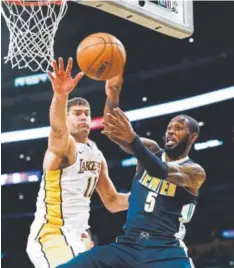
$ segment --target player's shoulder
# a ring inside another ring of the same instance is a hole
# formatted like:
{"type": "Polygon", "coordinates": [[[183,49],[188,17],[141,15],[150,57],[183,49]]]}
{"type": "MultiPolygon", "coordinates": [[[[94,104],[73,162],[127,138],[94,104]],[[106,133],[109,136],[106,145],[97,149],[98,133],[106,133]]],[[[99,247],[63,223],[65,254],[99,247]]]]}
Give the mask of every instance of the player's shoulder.
{"type": "Polygon", "coordinates": [[[97,142],[92,141],[94,140],[89,139],[87,145],[89,148],[99,156],[102,158],[104,158],[102,151],[101,151],[96,143],[97,142]]]}
{"type": "Polygon", "coordinates": [[[193,166],[195,170],[201,174],[203,174],[205,177],[206,175],[205,169],[199,164],[197,163],[192,164],[195,166],[193,166]]]}
{"type": "Polygon", "coordinates": [[[185,162],[184,165],[190,167],[194,170],[200,170],[205,172],[204,168],[199,164],[189,159],[190,161],[185,162]]]}
{"type": "Polygon", "coordinates": [[[195,162],[187,162],[189,163],[185,163],[184,167],[188,170],[191,176],[198,178],[201,180],[205,180],[206,178],[206,173],[204,168],[199,164],[195,162]]]}

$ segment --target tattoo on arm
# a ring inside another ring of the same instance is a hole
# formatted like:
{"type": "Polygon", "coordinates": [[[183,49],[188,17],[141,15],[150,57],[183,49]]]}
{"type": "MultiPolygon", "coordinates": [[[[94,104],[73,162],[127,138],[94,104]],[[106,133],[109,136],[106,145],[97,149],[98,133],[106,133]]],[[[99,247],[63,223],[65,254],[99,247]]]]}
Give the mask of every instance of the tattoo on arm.
{"type": "Polygon", "coordinates": [[[186,166],[180,167],[173,166],[169,167],[169,172],[168,181],[169,181],[179,186],[187,187],[192,188],[199,189],[200,187],[203,183],[206,177],[204,169],[198,165],[190,165],[186,166]]]}
{"type": "Polygon", "coordinates": [[[117,108],[117,103],[110,101],[112,100],[107,99],[107,104],[109,109],[114,110],[112,109],[117,108]]]}

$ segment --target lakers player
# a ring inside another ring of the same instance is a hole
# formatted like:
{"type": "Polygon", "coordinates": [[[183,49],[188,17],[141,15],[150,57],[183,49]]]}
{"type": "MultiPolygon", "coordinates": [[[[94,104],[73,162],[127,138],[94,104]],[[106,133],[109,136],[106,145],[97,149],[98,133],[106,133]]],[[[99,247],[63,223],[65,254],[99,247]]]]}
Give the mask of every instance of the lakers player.
{"type": "Polygon", "coordinates": [[[45,154],[43,165],[44,172],[37,200],[35,218],[31,226],[30,234],[28,239],[27,250],[29,257],[36,268],[52,268],[67,261],[79,253],[91,248],[85,238],[85,232],[89,227],[88,223],[90,207],[90,198],[95,188],[108,211],[115,212],[128,209],[128,194],[117,193],[115,188],[110,179],[108,173],[107,163],[103,155],[94,142],[88,139],[91,122],[91,113],[89,104],[85,99],[79,98],[75,98],[68,101],[69,94],[75,87],[82,77],[84,73],[78,73],[74,80],[71,76],[72,65],[72,58],[69,59],[66,71],[64,68],[63,58],[59,58],[59,66],[55,60],[52,64],[54,73],[48,73],[51,81],[54,93],[49,113],[51,128],[48,141],[48,148],[45,154]]]}

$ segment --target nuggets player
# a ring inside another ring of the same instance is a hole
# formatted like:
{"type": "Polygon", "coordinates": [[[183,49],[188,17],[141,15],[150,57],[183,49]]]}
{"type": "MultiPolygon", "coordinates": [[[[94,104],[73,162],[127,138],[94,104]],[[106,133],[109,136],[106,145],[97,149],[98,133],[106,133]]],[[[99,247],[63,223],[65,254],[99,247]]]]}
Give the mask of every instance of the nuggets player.
{"type": "MultiPolygon", "coordinates": [[[[174,118],[169,122],[165,136],[165,149],[163,150],[158,146],[156,142],[149,140],[141,140],[134,131],[129,121],[123,112],[119,108],[115,108],[113,112],[105,115],[105,126],[104,133],[126,151],[131,152],[135,155],[139,162],[136,174],[133,180],[126,223],[124,227],[124,235],[117,238],[116,242],[109,245],[95,248],[87,252],[81,254],[66,264],[59,266],[59,268],[126,268],[132,267],[137,268],[191,268],[193,265],[187,254],[187,250],[183,240],[185,233],[184,223],[189,222],[193,215],[199,191],[206,177],[205,172],[202,167],[191,160],[188,155],[192,145],[198,137],[199,131],[199,126],[196,120],[186,115],[181,115],[174,118]]],[[[105,111],[111,110],[113,107],[118,105],[118,89],[113,87],[111,90],[107,89],[108,98],[106,103],[108,107],[106,107],[105,111]]]]}
{"type": "Polygon", "coordinates": [[[110,179],[108,173],[107,163],[103,155],[96,145],[88,137],[90,130],[91,119],[89,103],[85,99],[79,98],[75,98],[68,101],[69,94],[75,87],[82,77],[84,73],[79,73],[74,79],[71,77],[72,61],[70,57],[66,70],[64,70],[64,63],[60,57],[58,66],[56,61],[53,61],[53,65],[54,75],[48,72],[53,88],[54,94],[50,108],[50,122],[51,128],[48,143],[48,148],[45,154],[43,165],[44,172],[37,200],[35,218],[31,226],[30,234],[28,239],[27,250],[29,257],[36,268],[52,268],[67,261],[79,253],[85,251],[91,247],[85,238],[86,231],[89,227],[88,223],[90,206],[90,198],[95,188],[100,196],[105,206],[109,211],[114,212],[128,209],[128,194],[117,193],[115,188],[110,179]]]}

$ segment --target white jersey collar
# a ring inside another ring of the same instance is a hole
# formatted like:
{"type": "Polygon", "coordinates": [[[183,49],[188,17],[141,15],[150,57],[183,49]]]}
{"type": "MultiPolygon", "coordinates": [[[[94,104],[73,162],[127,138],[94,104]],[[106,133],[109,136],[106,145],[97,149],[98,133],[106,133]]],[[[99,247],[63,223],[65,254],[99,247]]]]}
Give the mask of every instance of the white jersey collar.
{"type": "MultiPolygon", "coordinates": [[[[180,164],[190,159],[188,156],[185,157],[178,160],[172,161],[168,161],[171,163],[180,164]]],[[[163,162],[167,162],[166,159],[166,154],[167,153],[163,152],[161,158],[163,162]]]]}

